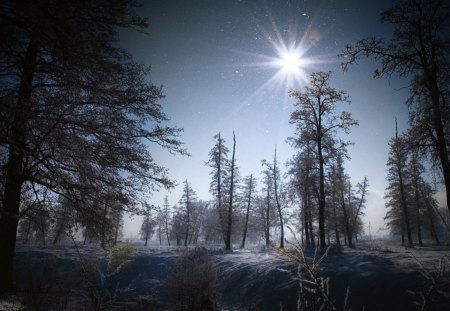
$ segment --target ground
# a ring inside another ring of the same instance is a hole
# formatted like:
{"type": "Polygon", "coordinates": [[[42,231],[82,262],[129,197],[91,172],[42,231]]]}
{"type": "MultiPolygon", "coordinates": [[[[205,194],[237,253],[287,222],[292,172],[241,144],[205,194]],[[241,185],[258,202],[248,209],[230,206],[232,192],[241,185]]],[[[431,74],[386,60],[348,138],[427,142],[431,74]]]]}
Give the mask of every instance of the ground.
{"type": "MultiPolygon", "coordinates": [[[[205,265],[203,261],[189,257],[193,271],[182,280],[175,276],[176,266],[180,264],[179,258],[186,254],[184,248],[153,245],[148,247],[136,245],[133,259],[114,272],[109,271],[105,259],[105,251],[95,245],[83,246],[58,246],[40,247],[18,246],[16,254],[16,276],[19,300],[35,309],[74,310],[88,309],[147,310],[164,310],[176,308],[175,302],[180,302],[181,291],[188,290],[191,296],[197,294],[191,292],[192,287],[197,287],[213,271],[212,282],[209,278],[206,285],[208,291],[207,300],[214,301],[212,308],[220,310],[296,310],[299,292],[298,266],[283,259],[275,249],[258,246],[226,252],[219,246],[198,247],[196,252],[206,256],[211,266],[205,265]],[[177,291],[172,290],[177,286],[177,291]]],[[[329,278],[329,294],[338,308],[343,308],[348,287],[347,308],[356,310],[419,310],[424,296],[429,310],[450,310],[448,295],[449,275],[444,273],[444,278],[439,277],[439,264],[450,269],[450,246],[428,246],[409,249],[384,241],[371,241],[359,244],[355,249],[344,248],[342,252],[330,251],[316,271],[318,277],[329,278]]],[[[306,257],[314,258],[314,251],[308,251],[306,257]]],[[[204,288],[199,291],[204,296],[204,288]]],[[[317,293],[307,297],[317,297],[317,293]]]]}

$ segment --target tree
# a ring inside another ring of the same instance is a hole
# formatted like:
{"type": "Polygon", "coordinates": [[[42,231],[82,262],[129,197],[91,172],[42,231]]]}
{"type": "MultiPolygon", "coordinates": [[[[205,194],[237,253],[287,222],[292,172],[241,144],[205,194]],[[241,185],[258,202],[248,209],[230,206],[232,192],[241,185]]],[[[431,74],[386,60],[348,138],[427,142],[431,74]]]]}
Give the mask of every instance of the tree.
{"type": "Polygon", "coordinates": [[[168,198],[167,194],[164,199],[164,202],[163,207],[161,211],[163,222],[164,227],[164,231],[166,235],[167,241],[167,243],[170,247],[170,240],[169,235],[170,233],[169,224],[171,220],[170,211],[170,207],[168,199],[168,198]]]}
{"type": "Polygon", "coordinates": [[[280,172],[278,166],[277,158],[276,153],[276,145],[275,147],[274,158],[272,170],[273,170],[274,191],[275,199],[276,204],[279,218],[280,226],[280,248],[284,248],[284,225],[282,212],[282,208],[280,203],[279,192],[279,188],[280,172]]]}
{"type": "Polygon", "coordinates": [[[246,238],[248,229],[248,225],[252,200],[252,196],[255,190],[256,186],[256,181],[253,177],[253,173],[251,175],[244,178],[243,183],[243,195],[246,199],[246,206],[245,219],[243,233],[242,237],[241,248],[245,247],[246,238]]]}
{"type": "Polygon", "coordinates": [[[128,205],[119,207],[135,213],[139,208],[139,194],[149,193],[159,186],[172,187],[174,183],[167,178],[165,169],[153,161],[147,142],[157,144],[174,153],[185,154],[178,139],[180,129],[165,126],[164,122],[168,120],[157,101],[163,96],[161,88],[148,83],[145,79],[149,69],[134,61],[129,53],[117,46],[119,28],[145,29],[148,23],[134,12],[134,2],[129,0],[84,2],[74,1],[13,1],[7,0],[0,3],[0,30],[2,39],[0,43],[0,148],[6,152],[0,165],[4,182],[0,212],[0,293],[13,289],[12,271],[18,218],[23,186],[28,183],[68,197],[81,214],[96,216],[94,211],[101,205],[91,205],[93,198],[112,186],[117,194],[128,199],[128,205]]]}
{"type": "MultiPolygon", "coordinates": [[[[300,215],[302,224],[302,242],[306,244],[306,249],[315,246],[313,231],[313,212],[312,214],[313,205],[311,193],[311,190],[316,179],[314,175],[314,168],[313,166],[314,162],[313,153],[310,147],[310,144],[308,144],[295,155],[289,164],[290,168],[288,173],[291,177],[290,184],[293,186],[301,200],[301,211],[300,215]]],[[[296,147],[296,139],[290,139],[296,147]]]]}
{"type": "Polygon", "coordinates": [[[147,246],[148,242],[148,240],[152,237],[154,233],[155,221],[152,219],[151,214],[151,208],[155,209],[155,207],[153,206],[147,205],[144,215],[142,224],[140,229],[140,233],[141,239],[145,241],[144,247],[145,246],[147,246]]]}
{"type": "Polygon", "coordinates": [[[212,168],[212,172],[210,174],[212,178],[210,185],[210,192],[216,197],[217,201],[216,206],[219,217],[219,219],[223,240],[226,243],[225,211],[224,200],[224,181],[228,175],[227,167],[229,162],[227,157],[229,151],[225,144],[225,140],[221,136],[220,132],[213,137],[218,141],[216,143],[209,153],[209,160],[205,163],[212,168]]]}
{"type": "MultiPolygon", "coordinates": [[[[389,141],[390,150],[387,164],[388,168],[388,174],[387,178],[388,182],[388,186],[385,197],[387,198],[386,207],[390,208],[394,210],[399,210],[395,217],[400,217],[399,221],[402,229],[402,238],[406,229],[406,233],[408,242],[408,247],[414,247],[412,239],[410,218],[407,201],[406,176],[406,170],[405,166],[407,162],[407,146],[404,139],[398,136],[397,125],[396,121],[396,136],[389,141]]],[[[394,217],[391,210],[391,218],[394,217]]]]}
{"type": "Polygon", "coordinates": [[[291,90],[289,95],[297,99],[295,105],[296,110],[290,114],[290,123],[296,125],[296,133],[295,146],[299,148],[309,147],[313,145],[315,149],[314,153],[317,160],[319,173],[319,194],[318,198],[319,202],[318,214],[319,228],[319,243],[322,249],[326,247],[325,234],[325,167],[332,152],[338,149],[345,149],[346,142],[336,139],[337,130],[341,130],[345,133],[349,133],[351,127],[359,124],[352,116],[351,113],[343,111],[338,115],[335,110],[337,103],[344,102],[349,102],[347,94],[343,91],[338,91],[328,85],[331,76],[331,72],[318,72],[311,74],[309,84],[301,91],[291,90]]]}
{"type": "Polygon", "coordinates": [[[183,194],[179,202],[183,210],[182,214],[184,219],[184,227],[185,231],[184,240],[184,246],[187,246],[191,227],[192,225],[191,223],[193,210],[196,199],[196,193],[195,193],[187,179],[184,181],[183,194]]]}
{"type": "Polygon", "coordinates": [[[342,154],[338,154],[336,161],[336,174],[337,178],[336,182],[338,183],[337,189],[338,189],[341,208],[342,210],[342,218],[345,226],[345,230],[349,248],[354,248],[353,239],[353,230],[352,221],[353,219],[351,211],[352,207],[352,189],[349,176],[345,174],[343,165],[343,161],[342,154]],[[347,201],[345,197],[348,192],[347,201]]]}
{"type": "Polygon", "coordinates": [[[362,182],[358,182],[356,186],[357,190],[356,192],[357,196],[359,196],[356,210],[352,224],[354,228],[357,228],[358,221],[358,217],[362,215],[364,215],[362,211],[362,210],[365,206],[366,200],[366,195],[368,191],[369,183],[367,176],[365,176],[362,182]]]}
{"type": "Polygon", "coordinates": [[[449,146],[450,121],[449,100],[449,86],[448,82],[450,73],[449,53],[450,41],[449,31],[450,21],[449,17],[450,9],[446,1],[438,0],[399,0],[393,7],[381,13],[381,22],[393,23],[394,27],[392,39],[386,41],[380,38],[366,38],[358,41],[353,45],[347,45],[339,55],[344,58],[343,69],[347,70],[349,65],[355,63],[362,58],[373,58],[381,63],[381,67],[375,70],[374,74],[376,78],[397,74],[401,77],[406,77],[410,79],[410,96],[407,102],[411,110],[410,123],[415,140],[415,144],[430,151],[440,164],[446,190],[447,206],[450,212],[450,162],[448,150],[449,146]]]}
{"type": "Polygon", "coordinates": [[[273,180],[273,176],[272,172],[267,164],[267,161],[263,160],[262,164],[267,168],[262,171],[263,177],[263,186],[262,190],[264,194],[264,206],[261,210],[261,214],[263,222],[265,242],[266,246],[270,246],[270,230],[272,223],[272,204],[273,180]]]}
{"type": "Polygon", "coordinates": [[[233,197],[235,189],[234,190],[235,176],[235,151],[236,141],[234,131],[233,132],[233,144],[232,155],[230,173],[230,178],[229,197],[229,201],[227,217],[227,228],[226,232],[225,249],[227,250],[231,250],[231,240],[233,212],[233,197]]]}
{"type": "Polygon", "coordinates": [[[63,236],[73,229],[75,226],[76,218],[74,214],[74,208],[72,203],[65,198],[61,197],[56,209],[53,214],[54,214],[55,224],[53,230],[53,244],[56,244],[62,240],[63,236]]]}

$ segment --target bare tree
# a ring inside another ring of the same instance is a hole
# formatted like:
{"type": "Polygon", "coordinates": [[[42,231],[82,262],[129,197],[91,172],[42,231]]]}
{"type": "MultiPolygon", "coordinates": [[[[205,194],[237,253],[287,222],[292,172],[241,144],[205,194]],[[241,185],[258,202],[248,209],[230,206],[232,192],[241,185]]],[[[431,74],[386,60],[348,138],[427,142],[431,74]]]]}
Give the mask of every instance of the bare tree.
{"type": "Polygon", "coordinates": [[[273,173],[274,188],[275,202],[276,202],[279,219],[280,225],[280,248],[284,248],[284,225],[282,212],[282,208],[280,203],[279,194],[279,184],[280,174],[278,166],[276,149],[276,145],[275,148],[273,165],[273,169],[272,167],[273,173]]]}
{"type": "Polygon", "coordinates": [[[225,249],[227,250],[231,250],[231,233],[232,229],[233,209],[233,199],[235,188],[234,190],[235,176],[235,151],[236,143],[235,134],[233,130],[233,144],[232,155],[230,173],[230,178],[229,197],[229,201],[227,217],[227,228],[226,232],[225,249]]]}
{"type": "Polygon", "coordinates": [[[339,116],[335,111],[335,106],[341,102],[349,102],[347,94],[343,91],[338,91],[331,87],[329,83],[331,72],[319,72],[311,74],[309,84],[301,91],[291,90],[289,95],[298,99],[295,105],[296,109],[291,115],[290,119],[290,123],[296,125],[296,132],[297,136],[295,142],[296,147],[301,148],[313,144],[315,147],[315,155],[317,159],[319,174],[319,190],[318,194],[319,206],[318,210],[319,230],[319,243],[322,249],[326,248],[325,231],[325,166],[332,151],[341,148],[345,148],[345,142],[335,140],[337,129],[349,134],[350,128],[359,124],[352,116],[351,113],[343,111],[339,116]]]}
{"type": "Polygon", "coordinates": [[[246,206],[245,219],[243,233],[242,237],[241,248],[245,247],[246,238],[248,229],[248,226],[250,211],[252,200],[252,196],[255,190],[256,186],[256,181],[253,177],[253,173],[245,178],[244,179],[243,184],[244,186],[243,191],[243,195],[246,199],[246,206]]]}
{"type": "MultiPolygon", "coordinates": [[[[408,241],[408,247],[414,247],[412,239],[411,230],[410,218],[407,201],[407,192],[405,188],[406,181],[405,178],[405,166],[407,162],[407,147],[404,139],[398,136],[397,125],[397,120],[396,123],[396,136],[389,141],[390,150],[387,164],[388,168],[388,174],[387,178],[389,185],[386,194],[387,201],[386,205],[392,209],[400,209],[401,212],[400,225],[405,228],[408,241]]],[[[402,230],[402,238],[403,236],[404,229],[402,230]]]]}
{"type": "Polygon", "coordinates": [[[263,160],[261,164],[267,168],[262,171],[263,177],[263,182],[264,186],[263,186],[262,190],[264,194],[264,208],[261,208],[262,220],[263,220],[264,234],[266,246],[270,246],[270,229],[272,225],[272,204],[273,180],[273,175],[269,165],[267,165],[267,161],[263,160]]]}
{"type": "Polygon", "coordinates": [[[150,70],[133,60],[130,54],[117,46],[119,29],[128,28],[144,30],[148,23],[134,12],[134,1],[123,0],[113,1],[100,0],[95,2],[61,1],[13,1],[7,0],[0,3],[0,28],[2,39],[0,43],[0,143],[7,156],[2,158],[1,168],[4,181],[0,211],[0,293],[13,290],[13,261],[22,189],[27,183],[50,190],[54,193],[69,196],[75,207],[88,218],[97,216],[96,210],[101,204],[92,205],[93,199],[78,205],[80,200],[98,195],[112,185],[118,195],[128,198],[128,206],[120,207],[131,212],[137,212],[140,194],[148,193],[160,186],[172,187],[173,183],[167,178],[165,169],[154,162],[146,142],[157,144],[175,153],[186,153],[180,146],[179,129],[165,126],[164,122],[168,120],[157,101],[163,96],[161,88],[148,83],[145,77],[150,70]]]}
{"type": "MultiPolygon", "coordinates": [[[[315,245],[312,225],[313,221],[312,219],[313,215],[312,211],[313,207],[311,195],[311,191],[312,185],[315,181],[313,168],[314,161],[310,145],[306,145],[304,149],[294,156],[293,160],[289,163],[290,167],[288,173],[291,177],[291,182],[301,200],[301,206],[302,206],[300,215],[302,223],[302,242],[305,244],[307,249],[315,245]]],[[[294,139],[294,141],[294,147],[296,144],[294,139]]]]}
{"type": "Polygon", "coordinates": [[[388,41],[381,38],[366,38],[358,41],[353,45],[347,45],[339,55],[344,58],[343,69],[347,70],[349,65],[356,63],[359,59],[370,57],[380,62],[382,66],[373,72],[375,77],[391,76],[396,73],[401,77],[410,77],[410,97],[407,101],[411,110],[410,122],[415,143],[423,148],[428,149],[440,164],[446,190],[447,200],[447,207],[450,212],[450,163],[448,150],[449,146],[449,85],[450,69],[449,56],[450,38],[449,34],[450,20],[450,8],[446,2],[441,0],[399,0],[393,7],[381,13],[381,22],[394,24],[393,38],[388,41]]]}

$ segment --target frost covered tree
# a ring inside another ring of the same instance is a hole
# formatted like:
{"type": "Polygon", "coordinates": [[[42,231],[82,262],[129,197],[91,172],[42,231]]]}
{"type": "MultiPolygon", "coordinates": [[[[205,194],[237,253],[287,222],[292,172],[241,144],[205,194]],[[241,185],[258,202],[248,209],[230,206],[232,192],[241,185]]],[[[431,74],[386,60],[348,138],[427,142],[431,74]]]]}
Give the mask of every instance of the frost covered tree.
{"type": "Polygon", "coordinates": [[[164,198],[164,201],[162,209],[160,211],[161,215],[160,215],[162,223],[163,229],[164,227],[163,232],[165,233],[167,241],[167,243],[170,247],[170,228],[169,224],[171,223],[171,212],[169,203],[167,194],[164,198]]]}
{"type": "Polygon", "coordinates": [[[157,101],[163,97],[161,88],[148,83],[146,76],[150,70],[134,61],[131,55],[117,45],[120,29],[129,28],[144,30],[148,23],[134,11],[134,1],[125,0],[113,1],[13,1],[7,0],[0,3],[0,103],[0,147],[6,155],[1,158],[1,175],[4,181],[1,195],[0,218],[0,293],[13,289],[12,273],[19,209],[22,198],[22,188],[27,184],[33,184],[35,188],[44,188],[54,193],[69,196],[78,212],[95,217],[95,211],[101,204],[92,205],[89,198],[103,192],[106,185],[112,185],[118,195],[128,198],[128,205],[119,207],[131,212],[137,212],[139,193],[148,193],[160,186],[170,187],[174,184],[167,178],[165,169],[154,162],[147,143],[159,145],[175,153],[185,153],[178,138],[180,130],[163,124],[168,120],[157,101]]]}
{"type": "Polygon", "coordinates": [[[349,65],[354,63],[363,58],[371,58],[379,61],[381,65],[374,73],[375,77],[389,77],[395,74],[410,79],[410,95],[409,100],[411,133],[414,139],[414,144],[431,153],[432,157],[440,166],[446,190],[447,206],[450,212],[450,164],[449,153],[450,129],[449,90],[450,65],[449,61],[450,49],[450,7],[446,1],[438,0],[398,0],[395,5],[381,13],[381,22],[393,24],[394,28],[392,39],[388,40],[373,37],[361,39],[352,45],[347,45],[339,55],[344,58],[343,67],[346,71],[349,65]]]}
{"type": "Polygon", "coordinates": [[[252,204],[252,200],[256,191],[256,180],[253,176],[253,174],[249,175],[251,176],[245,176],[243,180],[242,195],[245,199],[245,218],[242,237],[241,248],[244,248],[245,246],[246,239],[248,230],[248,226],[251,209],[252,204]]]}
{"type": "MultiPolygon", "coordinates": [[[[266,177],[266,181],[273,181],[273,188],[272,186],[273,194],[273,198],[277,211],[278,220],[280,228],[280,243],[279,247],[284,249],[284,225],[280,195],[280,175],[279,164],[277,160],[276,146],[275,149],[273,163],[270,163],[264,160],[262,164],[266,166],[266,172],[265,170],[266,177]]],[[[266,216],[269,220],[270,208],[270,190],[267,193],[267,209],[266,216]]],[[[267,186],[267,190],[271,189],[267,186]]],[[[266,227],[269,228],[269,226],[266,227]]],[[[267,238],[266,241],[267,244],[267,238]]]]}
{"type": "Polygon", "coordinates": [[[224,243],[226,240],[226,204],[225,206],[226,197],[225,180],[227,179],[229,172],[227,168],[229,163],[228,156],[229,149],[225,146],[225,140],[221,136],[220,132],[213,137],[217,141],[216,143],[209,153],[209,160],[205,163],[212,168],[211,174],[210,192],[215,196],[216,200],[216,206],[219,217],[219,221],[224,243]]]}
{"type": "Polygon", "coordinates": [[[181,210],[181,215],[183,215],[184,239],[184,246],[187,246],[189,241],[190,231],[192,229],[192,225],[194,205],[196,201],[196,194],[187,179],[182,183],[184,183],[183,190],[183,194],[179,202],[181,210]]]}
{"type": "Polygon", "coordinates": [[[141,239],[145,241],[144,246],[147,246],[149,238],[150,240],[154,233],[155,222],[153,218],[152,220],[151,213],[151,209],[155,209],[156,208],[152,205],[147,205],[146,208],[145,213],[144,211],[143,221],[141,225],[140,231],[139,231],[141,239]]]}
{"type": "Polygon", "coordinates": [[[307,248],[315,246],[313,230],[313,212],[314,208],[313,199],[313,192],[314,184],[317,179],[315,176],[314,159],[312,155],[313,153],[310,149],[309,145],[298,152],[288,164],[289,168],[288,173],[290,177],[290,183],[296,194],[299,198],[301,203],[301,209],[300,213],[302,234],[302,241],[307,248]]]}
{"type": "Polygon", "coordinates": [[[266,246],[270,246],[270,235],[271,237],[270,231],[272,226],[273,220],[273,173],[270,167],[267,163],[267,161],[263,160],[262,163],[265,168],[262,172],[263,176],[262,181],[263,185],[262,192],[262,206],[260,206],[260,212],[261,218],[263,222],[264,235],[266,246]]]}
{"type": "Polygon", "coordinates": [[[396,222],[391,222],[391,226],[398,226],[400,223],[402,238],[406,232],[408,247],[414,247],[412,239],[411,217],[407,199],[407,186],[410,186],[407,182],[407,176],[406,167],[408,155],[407,145],[404,137],[398,137],[397,124],[396,122],[396,136],[389,141],[390,150],[387,164],[388,168],[388,173],[387,177],[388,185],[385,196],[386,200],[386,207],[390,209],[386,217],[391,218],[396,222]]]}
{"type": "Polygon", "coordinates": [[[229,189],[229,193],[228,198],[229,200],[227,216],[227,225],[226,230],[225,249],[227,250],[231,250],[231,242],[232,226],[234,203],[235,185],[237,177],[237,170],[235,162],[236,162],[235,153],[236,143],[235,134],[233,130],[233,143],[232,156],[230,164],[230,170],[229,189]]]}
{"type": "Polygon", "coordinates": [[[318,184],[318,209],[319,243],[321,248],[326,248],[325,215],[325,171],[333,152],[338,149],[344,149],[347,143],[336,138],[338,130],[348,134],[351,128],[359,123],[352,117],[351,113],[344,111],[340,113],[336,113],[336,106],[341,103],[349,103],[349,99],[347,95],[344,91],[338,91],[330,86],[329,81],[331,76],[331,72],[317,72],[310,75],[309,83],[302,91],[294,90],[290,90],[290,95],[296,99],[295,108],[290,117],[290,123],[295,125],[296,135],[294,139],[294,146],[301,149],[307,147],[314,152],[314,157],[317,164],[319,181],[318,184]]]}
{"type": "Polygon", "coordinates": [[[73,206],[72,202],[61,196],[59,203],[53,212],[54,227],[53,228],[53,244],[56,244],[62,240],[65,234],[69,233],[76,225],[76,217],[75,210],[73,206]]]}
{"type": "Polygon", "coordinates": [[[219,216],[220,224],[225,245],[226,250],[231,250],[231,244],[234,214],[233,216],[236,188],[239,178],[238,168],[236,165],[235,151],[236,143],[235,134],[233,130],[233,141],[232,158],[228,160],[228,154],[229,150],[225,145],[225,141],[219,133],[213,137],[218,141],[216,143],[209,153],[209,160],[205,163],[212,168],[210,175],[212,176],[212,180],[210,184],[210,192],[216,197],[216,205],[219,216]]]}

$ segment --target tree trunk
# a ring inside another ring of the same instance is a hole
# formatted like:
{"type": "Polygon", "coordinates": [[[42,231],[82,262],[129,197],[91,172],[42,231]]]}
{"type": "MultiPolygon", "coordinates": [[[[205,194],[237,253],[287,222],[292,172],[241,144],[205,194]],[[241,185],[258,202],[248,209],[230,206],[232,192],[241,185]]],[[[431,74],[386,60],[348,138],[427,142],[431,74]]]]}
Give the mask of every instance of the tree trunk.
{"type": "Polygon", "coordinates": [[[325,205],[324,174],[324,159],[322,153],[322,143],[320,137],[317,142],[317,146],[319,159],[319,189],[320,193],[319,198],[319,208],[318,212],[319,230],[319,245],[322,250],[326,249],[325,223],[325,205]]]}
{"type": "Polygon", "coordinates": [[[434,239],[436,243],[436,245],[440,246],[440,242],[437,234],[433,215],[434,215],[434,211],[432,206],[430,204],[427,197],[424,192],[422,188],[423,187],[420,187],[421,193],[421,195],[427,209],[427,214],[429,215],[430,227],[430,232],[432,239],[434,239]]]}
{"type": "Polygon", "coordinates": [[[306,248],[310,248],[311,246],[309,232],[309,225],[307,207],[307,203],[304,199],[303,206],[304,206],[303,211],[303,215],[304,231],[306,243],[306,248]]]}
{"type": "Polygon", "coordinates": [[[418,189],[418,184],[416,179],[415,181],[415,187],[416,213],[417,234],[418,238],[419,246],[423,246],[422,236],[421,229],[420,211],[420,207],[418,189]]]}
{"type": "Polygon", "coordinates": [[[401,205],[403,216],[404,221],[406,229],[406,233],[408,241],[408,247],[412,248],[414,246],[412,241],[411,228],[409,220],[409,217],[407,209],[406,202],[404,187],[401,169],[399,167],[398,169],[399,185],[400,189],[401,201],[401,205]]]}
{"type": "Polygon", "coordinates": [[[241,248],[244,248],[245,246],[246,237],[247,233],[248,226],[249,214],[251,203],[252,190],[253,180],[253,176],[251,173],[250,177],[249,186],[249,191],[247,199],[247,203],[246,216],[244,226],[243,237],[242,239],[241,248]]]}
{"type": "MultiPolygon", "coordinates": [[[[269,183],[267,185],[267,203],[266,210],[265,229],[265,234],[266,246],[270,246],[270,200],[269,183]]],[[[267,176],[269,182],[270,181],[269,176],[268,177],[267,176]]],[[[267,174],[269,174],[268,172],[267,174]]]]}
{"type": "Polygon", "coordinates": [[[229,201],[227,220],[226,242],[225,249],[227,250],[231,250],[231,241],[232,219],[233,196],[234,188],[234,178],[235,156],[235,148],[236,144],[235,135],[233,131],[233,150],[232,154],[231,171],[231,180],[230,184],[229,201]]]}
{"type": "Polygon", "coordinates": [[[436,76],[430,73],[430,70],[425,70],[425,75],[429,91],[431,96],[433,108],[433,125],[436,135],[436,146],[441,164],[445,187],[446,189],[446,194],[447,208],[450,213],[450,163],[447,143],[445,137],[445,133],[442,118],[442,114],[440,106],[439,95],[439,89],[437,81],[436,76]]]}
{"type": "Polygon", "coordinates": [[[311,244],[311,239],[309,223],[309,173],[309,169],[307,169],[306,172],[304,188],[304,198],[303,203],[304,207],[303,211],[305,234],[306,246],[307,248],[311,248],[312,242],[311,244]]]}
{"type": "Polygon", "coordinates": [[[118,240],[119,234],[120,225],[121,217],[121,212],[119,211],[117,211],[117,217],[115,227],[114,244],[115,245],[116,245],[118,240]]]}
{"type": "Polygon", "coordinates": [[[144,246],[147,246],[148,242],[149,234],[149,220],[147,220],[145,234],[145,242],[144,246]]]}
{"type": "Polygon", "coordinates": [[[221,135],[219,131],[218,138],[218,147],[217,174],[217,189],[218,193],[217,197],[218,201],[218,207],[219,219],[221,228],[221,232],[224,243],[226,244],[226,236],[225,223],[222,206],[222,202],[221,183],[221,174],[222,170],[221,163],[222,160],[221,135]]]}
{"type": "Polygon", "coordinates": [[[336,243],[339,247],[340,245],[340,239],[338,225],[338,221],[336,212],[335,191],[334,187],[333,186],[332,201],[333,211],[334,223],[334,227],[336,243]]]}
{"type": "Polygon", "coordinates": [[[284,227],[282,214],[280,202],[279,201],[277,185],[277,175],[276,156],[276,148],[275,146],[274,165],[273,170],[275,171],[273,172],[274,178],[274,189],[277,208],[279,216],[280,226],[280,248],[284,248],[284,227]]]}
{"type": "Polygon", "coordinates": [[[38,48],[36,43],[32,37],[28,45],[22,69],[22,74],[18,94],[18,98],[14,114],[14,118],[10,134],[10,141],[4,188],[3,198],[0,217],[0,247],[1,251],[0,260],[0,295],[6,292],[13,291],[13,268],[17,229],[19,218],[19,210],[21,199],[21,194],[22,186],[25,180],[23,163],[26,140],[26,134],[29,117],[30,119],[32,85],[36,63],[37,52],[38,48]]]}
{"type": "MultiPolygon", "coordinates": [[[[348,245],[350,248],[354,248],[354,246],[352,240],[353,236],[349,221],[351,221],[349,219],[345,202],[344,193],[344,183],[342,179],[342,175],[339,178],[342,186],[341,191],[341,207],[343,212],[343,216],[345,225],[346,234],[348,245]]],[[[349,205],[350,207],[350,203],[349,201],[349,205]]],[[[350,196],[349,199],[350,201],[350,196]]]]}
{"type": "Polygon", "coordinates": [[[169,230],[168,229],[168,212],[166,208],[165,223],[165,231],[168,245],[170,246],[169,230]]]}

